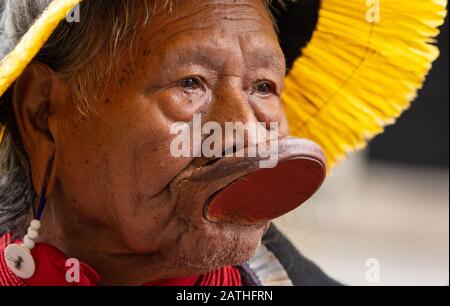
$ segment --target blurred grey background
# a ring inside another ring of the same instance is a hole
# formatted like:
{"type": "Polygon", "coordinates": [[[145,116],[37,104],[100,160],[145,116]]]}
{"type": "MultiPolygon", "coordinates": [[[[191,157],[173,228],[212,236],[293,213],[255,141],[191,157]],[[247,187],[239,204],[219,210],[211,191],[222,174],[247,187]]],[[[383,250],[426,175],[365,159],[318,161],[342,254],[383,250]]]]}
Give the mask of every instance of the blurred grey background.
{"type": "Polygon", "coordinates": [[[448,18],[439,38],[441,54],[412,108],[403,115],[396,125],[389,127],[383,135],[374,140],[365,152],[354,154],[333,172],[321,190],[314,198],[292,213],[276,221],[277,225],[305,255],[322,267],[324,271],[343,283],[351,285],[448,285],[449,281],[449,76],[449,39],[448,18]],[[367,272],[366,261],[373,258],[379,261],[379,282],[371,283],[366,277],[367,272]]]}

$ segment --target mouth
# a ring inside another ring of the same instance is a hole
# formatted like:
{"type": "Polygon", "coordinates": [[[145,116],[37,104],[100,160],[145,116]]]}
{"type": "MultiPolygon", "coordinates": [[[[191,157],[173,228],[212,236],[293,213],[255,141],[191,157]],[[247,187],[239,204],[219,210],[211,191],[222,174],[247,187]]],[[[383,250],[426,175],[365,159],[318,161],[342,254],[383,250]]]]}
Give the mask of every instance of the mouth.
{"type": "Polygon", "coordinates": [[[264,224],[293,210],[305,202],[320,188],[326,177],[326,167],[325,158],[320,146],[306,139],[290,138],[284,138],[279,140],[278,149],[278,164],[273,168],[260,168],[260,162],[265,159],[261,157],[226,157],[212,160],[197,168],[184,171],[172,185],[171,190],[177,193],[177,201],[192,213],[197,213],[201,210],[202,218],[213,223],[227,223],[247,226],[264,224]],[[189,208],[186,203],[190,203],[189,208]]]}

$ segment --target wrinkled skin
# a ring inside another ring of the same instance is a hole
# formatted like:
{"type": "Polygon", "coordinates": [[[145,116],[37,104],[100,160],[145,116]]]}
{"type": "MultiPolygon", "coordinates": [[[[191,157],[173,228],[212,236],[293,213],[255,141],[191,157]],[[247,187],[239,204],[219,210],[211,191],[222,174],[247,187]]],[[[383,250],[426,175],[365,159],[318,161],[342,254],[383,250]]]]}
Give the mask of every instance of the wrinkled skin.
{"type": "Polygon", "coordinates": [[[289,130],[280,100],[285,70],[284,58],[271,20],[260,0],[239,1],[182,1],[175,14],[169,15],[162,11],[157,13],[149,26],[136,38],[135,55],[131,64],[129,56],[123,55],[118,71],[125,71],[118,80],[113,78],[107,84],[99,84],[99,90],[106,93],[105,99],[95,104],[95,112],[79,122],[75,105],[65,82],[57,78],[50,69],[31,66],[16,85],[15,106],[21,134],[32,165],[34,187],[40,192],[47,168],[50,167],[49,202],[43,222],[42,241],[53,244],[67,254],[91,265],[99,272],[105,284],[140,284],[157,279],[195,275],[213,270],[222,266],[242,263],[251,257],[259,245],[268,222],[261,222],[244,226],[237,223],[211,223],[203,216],[204,203],[208,196],[245,172],[232,172],[222,178],[216,186],[206,184],[194,199],[188,183],[182,181],[205,163],[203,158],[173,158],[169,150],[170,141],[176,136],[170,134],[170,124],[179,121],[190,121],[195,113],[202,113],[204,121],[230,122],[280,122],[280,138],[289,135],[289,130]]]}

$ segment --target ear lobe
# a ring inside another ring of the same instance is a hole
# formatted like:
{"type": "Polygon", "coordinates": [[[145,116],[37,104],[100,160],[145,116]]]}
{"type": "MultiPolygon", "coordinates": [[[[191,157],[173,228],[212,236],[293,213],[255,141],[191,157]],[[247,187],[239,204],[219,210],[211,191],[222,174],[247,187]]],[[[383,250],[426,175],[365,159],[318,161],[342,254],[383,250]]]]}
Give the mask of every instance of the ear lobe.
{"type": "MultiPolygon", "coordinates": [[[[49,126],[49,118],[52,114],[52,93],[55,77],[55,73],[48,67],[41,64],[31,64],[16,82],[13,89],[13,103],[17,124],[23,145],[31,164],[31,171],[33,183],[36,193],[41,194],[43,187],[49,183],[51,188],[54,185],[49,181],[50,177],[54,177],[54,168],[55,144],[53,136],[49,126]]],[[[49,187],[47,193],[52,192],[49,187]]]]}

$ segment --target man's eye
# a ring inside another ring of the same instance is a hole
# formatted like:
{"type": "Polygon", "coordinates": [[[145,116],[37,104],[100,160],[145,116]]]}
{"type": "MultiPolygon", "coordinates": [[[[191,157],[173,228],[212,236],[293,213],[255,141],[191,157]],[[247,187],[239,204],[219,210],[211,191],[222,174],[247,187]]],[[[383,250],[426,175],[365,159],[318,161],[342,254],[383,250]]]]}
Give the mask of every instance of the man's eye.
{"type": "Polygon", "coordinates": [[[178,85],[188,90],[193,90],[197,89],[202,88],[202,85],[200,80],[196,78],[192,77],[188,77],[190,78],[181,79],[183,80],[178,81],[178,85]]]}
{"type": "Polygon", "coordinates": [[[253,92],[258,94],[265,95],[274,94],[275,92],[275,85],[271,82],[267,81],[263,81],[258,83],[254,86],[253,92]]]}

